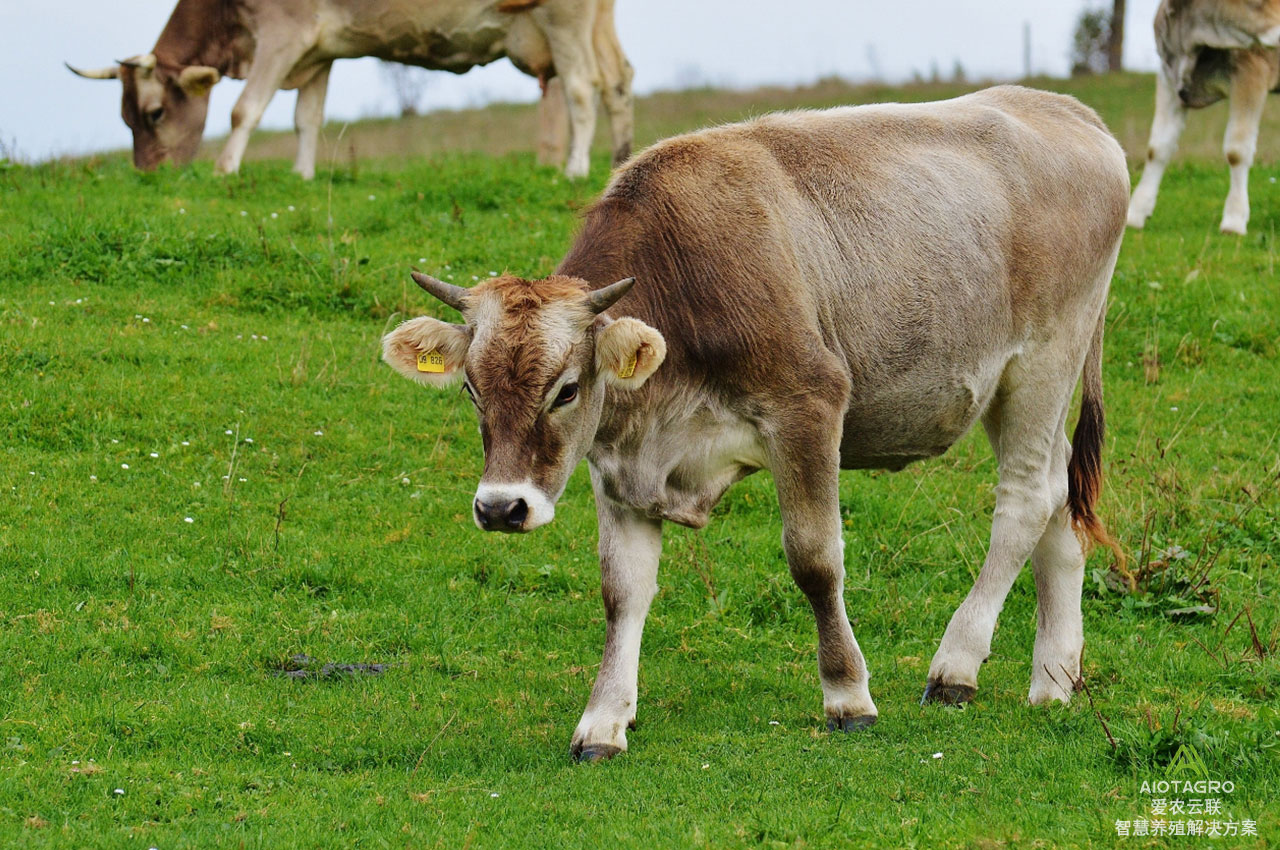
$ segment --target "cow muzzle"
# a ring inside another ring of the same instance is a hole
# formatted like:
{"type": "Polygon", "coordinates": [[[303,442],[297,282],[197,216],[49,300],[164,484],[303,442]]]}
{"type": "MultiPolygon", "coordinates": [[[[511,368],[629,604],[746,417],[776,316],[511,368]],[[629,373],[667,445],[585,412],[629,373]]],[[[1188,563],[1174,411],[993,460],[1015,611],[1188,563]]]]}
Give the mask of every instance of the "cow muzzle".
{"type": "Polygon", "coordinates": [[[510,533],[523,533],[550,522],[554,515],[554,504],[538,489],[529,482],[501,485],[480,484],[473,505],[473,516],[478,527],[483,530],[510,533]]]}

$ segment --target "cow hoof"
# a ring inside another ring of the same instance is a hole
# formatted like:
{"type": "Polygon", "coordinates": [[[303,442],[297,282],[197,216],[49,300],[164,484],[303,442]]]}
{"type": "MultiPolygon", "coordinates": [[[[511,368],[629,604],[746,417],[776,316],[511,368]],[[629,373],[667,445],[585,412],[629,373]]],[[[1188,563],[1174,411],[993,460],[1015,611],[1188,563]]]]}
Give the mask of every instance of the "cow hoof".
{"type": "Polygon", "coordinates": [[[878,720],[878,715],[862,715],[854,717],[827,718],[827,731],[832,732],[839,731],[848,733],[862,730],[874,724],[878,720]]]}
{"type": "Polygon", "coordinates": [[[594,763],[610,759],[624,751],[619,747],[607,744],[585,745],[577,744],[571,750],[572,759],[577,763],[594,763]]]}
{"type": "Polygon", "coordinates": [[[977,689],[973,686],[959,684],[953,685],[940,682],[930,681],[927,684],[921,700],[921,705],[934,702],[949,705],[960,705],[972,701],[976,695],[977,689]]]}

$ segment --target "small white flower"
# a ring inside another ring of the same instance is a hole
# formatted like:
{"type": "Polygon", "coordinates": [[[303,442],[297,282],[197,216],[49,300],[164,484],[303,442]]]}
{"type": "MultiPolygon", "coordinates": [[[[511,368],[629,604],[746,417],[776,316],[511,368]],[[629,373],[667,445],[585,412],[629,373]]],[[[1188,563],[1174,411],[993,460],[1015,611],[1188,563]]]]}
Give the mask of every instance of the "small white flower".
{"type": "Polygon", "coordinates": [[[232,435],[233,433],[232,429],[228,429],[224,431],[224,434],[228,435],[232,435]]]}
{"type": "MultiPolygon", "coordinates": [[[[409,486],[411,482],[409,478],[406,477],[401,479],[401,486],[409,486]]],[[[31,474],[34,475],[34,472],[31,474]]]]}
{"type": "Polygon", "coordinates": [[[154,452],[151,452],[149,456],[152,458],[157,458],[159,457],[158,453],[154,452]]]}
{"type": "Polygon", "coordinates": [[[241,210],[239,214],[243,217],[247,216],[247,211],[243,210],[241,210]]]}
{"type": "Polygon", "coordinates": [[[444,268],[447,270],[451,270],[451,265],[449,264],[445,264],[444,268]]]}
{"type": "Polygon", "coordinates": [[[941,752],[937,752],[932,755],[932,758],[936,760],[944,758],[943,757],[943,753],[941,752]]]}
{"type": "Polygon", "coordinates": [[[314,437],[315,436],[323,436],[323,431],[321,430],[317,430],[313,432],[314,437]]]}
{"type": "Polygon", "coordinates": [[[251,338],[252,340],[256,340],[259,338],[257,334],[251,334],[251,338]]]}
{"type": "Polygon", "coordinates": [[[490,795],[491,798],[497,798],[500,796],[498,792],[492,792],[490,795]]]}
{"type": "Polygon", "coordinates": [[[189,326],[184,324],[179,327],[184,330],[189,330],[189,326]]]}
{"type": "Polygon", "coordinates": [[[294,205],[288,205],[287,209],[291,212],[296,210],[294,205]]]}
{"type": "Polygon", "coordinates": [[[247,479],[243,477],[241,477],[237,479],[241,482],[247,482],[247,479]]]}
{"type": "Polygon", "coordinates": [[[418,258],[418,262],[419,264],[423,264],[427,263],[426,258],[420,258],[422,257],[418,258]]]}
{"type": "Polygon", "coordinates": [[[251,438],[245,438],[245,442],[251,444],[255,441],[251,438]]]}
{"type": "Polygon", "coordinates": [[[473,281],[477,281],[479,280],[478,276],[474,275],[472,275],[472,279],[473,281]]]}
{"type": "Polygon", "coordinates": [[[224,480],[229,480],[229,475],[226,475],[222,476],[223,481],[224,480]]]}
{"type": "Polygon", "coordinates": [[[114,788],[114,794],[118,796],[122,796],[125,792],[124,789],[120,788],[116,788],[115,790],[114,788]]]}
{"type": "Polygon", "coordinates": [[[190,524],[194,522],[194,519],[191,517],[185,517],[183,522],[190,524]]]}
{"type": "Polygon", "coordinates": [[[777,726],[780,725],[779,722],[780,721],[773,720],[769,721],[769,725],[773,726],[777,726]]]}
{"type": "Polygon", "coordinates": [[[709,769],[710,766],[709,763],[705,763],[703,764],[702,765],[702,769],[705,770],[709,769]]]}
{"type": "Polygon", "coordinates": [[[272,212],[270,216],[273,220],[278,218],[278,213],[274,212],[272,212]]]}
{"type": "Polygon", "coordinates": [[[188,446],[190,445],[189,441],[184,441],[180,442],[182,446],[188,446]]]}
{"type": "Polygon", "coordinates": [[[1180,409],[1176,406],[1171,406],[1170,409],[1171,411],[1176,412],[1180,409]]]}
{"type": "Polygon", "coordinates": [[[55,306],[55,301],[50,301],[48,302],[50,306],[55,306]]]}
{"type": "Polygon", "coordinates": [[[119,440],[114,438],[110,441],[114,444],[118,444],[119,442],[119,440]]]}
{"type": "Polygon", "coordinates": [[[95,482],[98,480],[96,475],[90,475],[90,480],[95,482]]]}
{"type": "Polygon", "coordinates": [[[376,195],[371,194],[367,197],[369,201],[373,201],[376,200],[376,195]]]}
{"type": "Polygon", "coordinates": [[[186,212],[185,208],[181,208],[178,210],[179,214],[186,214],[186,212]]]}
{"type": "Polygon", "coordinates": [[[76,305],[77,304],[81,304],[83,301],[82,297],[75,300],[76,305]]]}
{"type": "Polygon", "coordinates": [[[37,474],[33,471],[30,471],[29,474],[30,476],[34,476],[37,474]]]}
{"type": "Polygon", "coordinates": [[[494,277],[496,277],[498,273],[496,271],[490,270],[489,272],[489,276],[494,277]]]}
{"type": "Polygon", "coordinates": [[[263,341],[268,341],[269,338],[265,335],[263,335],[259,338],[263,341]]]}
{"type": "Polygon", "coordinates": [[[200,481],[196,481],[194,482],[193,483],[193,487],[198,488],[202,486],[200,481]]]}
{"type": "Polygon", "coordinates": [[[149,323],[151,319],[144,317],[142,320],[143,323],[149,323]]]}
{"type": "Polygon", "coordinates": [[[1147,285],[1150,289],[1154,290],[1158,290],[1162,289],[1162,285],[1157,281],[1149,281],[1147,285]]]}
{"type": "Polygon", "coordinates": [[[129,469],[129,465],[126,463],[122,463],[120,468],[127,470],[129,469]]]}

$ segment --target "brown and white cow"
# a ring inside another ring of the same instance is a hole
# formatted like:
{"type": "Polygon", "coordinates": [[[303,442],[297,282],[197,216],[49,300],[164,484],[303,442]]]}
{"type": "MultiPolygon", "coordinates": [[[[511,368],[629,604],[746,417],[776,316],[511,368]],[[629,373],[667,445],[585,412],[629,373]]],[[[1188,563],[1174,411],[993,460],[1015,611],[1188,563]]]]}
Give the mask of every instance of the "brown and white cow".
{"type": "MultiPolygon", "coordinates": [[[[232,112],[232,131],[216,163],[217,174],[237,172],[251,133],[277,89],[299,89],[294,121],[300,139],[294,170],[308,179],[314,176],[317,145],[330,69],[334,59],[373,56],[392,61],[459,73],[507,55],[519,69],[540,78],[548,95],[565,99],[571,136],[565,173],[572,178],[587,175],[597,90],[610,117],[615,165],[629,157],[632,138],[632,73],[615,32],[612,0],[180,0],[151,52],[93,72],[70,69],[84,77],[121,80],[123,87],[122,116],[134,135],[134,163],[148,170],[167,160],[182,164],[194,158],[204,129],[210,89],[224,76],[248,80],[232,112]],[[545,84],[554,75],[564,84],[547,90],[545,84]]],[[[543,107],[558,115],[564,111],[554,102],[543,107]]]]}
{"type": "Polygon", "coordinates": [[[1039,607],[1029,700],[1067,702],[1079,675],[1082,647],[1081,584],[1088,540],[1110,541],[1096,515],[1103,425],[1101,362],[1106,295],[1123,233],[1129,182],[1123,151],[1093,111],[1068,96],[1002,86],[945,102],[782,113],[674,138],[649,148],[616,173],[555,275],[536,281],[504,275],[467,290],[415,273],[422,288],[462,313],[462,325],[420,316],[385,335],[382,356],[398,373],[431,387],[462,381],[478,412],[486,463],[472,507],[476,523],[485,530],[525,532],[548,523],[573,468],[586,457],[597,502],[606,641],[595,688],[571,742],[575,759],[594,760],[624,751],[635,714],[641,631],[654,595],[664,521],[701,528],[727,487],[766,467],[776,482],[789,570],[811,604],[818,627],[818,665],[829,729],[854,730],[876,721],[866,667],[846,615],[839,468],[898,468],[944,452],[981,419],[999,461],[990,550],[973,589],[953,615],[929,671],[925,699],[953,703],[972,698],[1004,598],[1028,557],[1033,562],[1039,607]],[[1073,451],[1065,430],[1073,389],[1083,373],[1083,398],[1073,451]]]}
{"type": "Polygon", "coordinates": [[[1266,95],[1280,86],[1280,0],[1163,0],[1157,11],[1154,27],[1162,65],[1157,75],[1155,110],[1143,174],[1129,204],[1128,225],[1141,229],[1153,211],[1162,176],[1177,147],[1189,108],[1200,108],[1229,97],[1230,113],[1222,149],[1230,167],[1230,186],[1220,227],[1223,232],[1245,234],[1249,216],[1248,179],[1266,95]]]}

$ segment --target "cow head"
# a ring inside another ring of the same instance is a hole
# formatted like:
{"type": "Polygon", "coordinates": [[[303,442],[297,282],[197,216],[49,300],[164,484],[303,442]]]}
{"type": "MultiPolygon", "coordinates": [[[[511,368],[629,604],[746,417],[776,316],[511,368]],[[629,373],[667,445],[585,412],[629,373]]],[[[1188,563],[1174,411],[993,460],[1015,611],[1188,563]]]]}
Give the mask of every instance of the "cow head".
{"type": "Polygon", "coordinates": [[[157,63],[155,54],[145,54],[121,61],[114,66],[87,71],[66,65],[74,74],[91,79],[118,79],[123,86],[122,117],[133,133],[133,155],[135,167],[150,171],[166,160],[182,165],[193,159],[200,143],[205,123],[211,87],[222,77],[216,68],[200,65],[171,68],[157,63]]]}
{"type": "Polygon", "coordinates": [[[404,376],[428,386],[444,387],[461,381],[478,414],[485,459],[483,474],[472,507],[477,526],[488,531],[526,532],[549,522],[571,473],[590,448],[600,421],[607,387],[630,390],[640,387],[662,362],[667,349],[661,333],[633,317],[612,319],[603,313],[633,286],[632,277],[593,292],[584,280],[558,275],[534,282],[505,275],[466,290],[414,272],[414,279],[428,292],[463,313],[465,324],[451,324],[426,316],[405,321],[383,338],[383,359],[404,376]]]}

